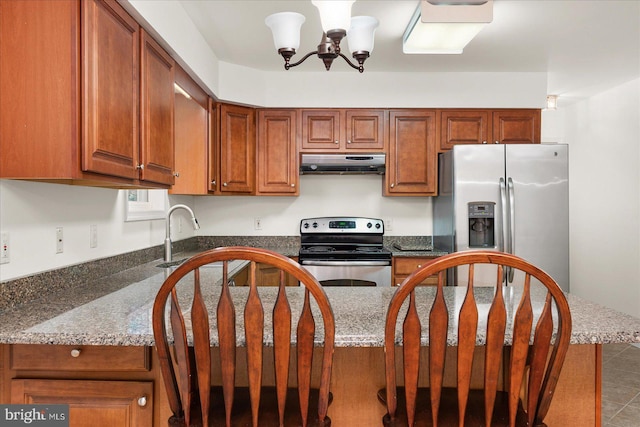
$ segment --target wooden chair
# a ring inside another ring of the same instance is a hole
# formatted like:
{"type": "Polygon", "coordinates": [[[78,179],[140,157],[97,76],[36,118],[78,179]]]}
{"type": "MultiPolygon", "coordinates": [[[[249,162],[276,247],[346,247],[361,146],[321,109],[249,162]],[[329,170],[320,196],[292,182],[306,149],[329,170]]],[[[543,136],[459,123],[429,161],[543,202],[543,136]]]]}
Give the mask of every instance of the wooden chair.
{"type": "Polygon", "coordinates": [[[571,329],[571,316],[565,296],[554,280],[540,269],[513,255],[486,251],[457,252],[438,258],[414,272],[399,286],[390,303],[385,326],[385,355],[386,387],[377,396],[387,407],[387,413],[383,418],[383,426],[545,426],[543,421],[548,411],[569,344],[571,329]],[[433,274],[439,275],[433,302],[425,301],[426,307],[431,304],[428,321],[428,378],[428,387],[418,388],[422,327],[417,308],[417,300],[416,286],[433,274]],[[486,321],[486,334],[483,338],[484,326],[478,329],[478,306],[474,297],[474,268],[475,264],[494,264],[496,273],[495,290],[486,321]],[[443,289],[446,269],[468,264],[469,284],[463,292],[465,296],[459,310],[447,306],[443,289]],[[457,363],[448,388],[443,386],[449,318],[457,320],[457,363]],[[402,324],[402,340],[404,388],[396,387],[396,328],[401,307],[405,307],[406,315],[402,324]],[[476,345],[484,346],[483,389],[471,390],[472,363],[476,345]],[[503,288],[503,276],[508,267],[520,272],[523,284],[517,288],[503,288]],[[532,332],[534,315],[531,303],[532,287],[541,294],[545,302],[532,332]],[[503,289],[522,294],[514,314],[503,296],[503,289]],[[504,372],[504,386],[500,381],[500,373],[504,372]],[[545,287],[532,283],[532,277],[545,287]],[[505,339],[511,344],[505,347],[505,339]]]}
{"type": "Polygon", "coordinates": [[[292,259],[267,250],[244,247],[221,247],[198,254],[181,264],[165,281],[158,292],[153,307],[153,329],[162,374],[171,410],[170,426],[331,426],[327,411],[331,398],[329,390],[335,335],[334,317],[326,295],[317,280],[292,259]],[[262,385],[265,314],[255,279],[256,263],[269,264],[281,270],[279,287],[272,315],[275,388],[262,385]],[[285,290],[285,273],[293,275],[304,288],[304,298],[295,336],[297,359],[297,389],[288,388],[292,334],[292,310],[287,295],[292,288],[285,290]],[[233,299],[229,288],[228,265],[232,260],[245,260],[249,262],[249,289],[243,288],[246,297],[233,299]],[[246,346],[248,387],[237,387],[235,383],[236,365],[236,350],[239,342],[246,346]],[[321,365],[319,372],[319,389],[311,389],[314,342],[323,342],[321,365]],[[222,261],[222,283],[200,284],[213,270],[201,267],[211,263],[222,261]],[[323,336],[316,337],[311,295],[322,318],[323,336]],[[235,306],[244,307],[243,325],[245,334],[237,336],[235,306]],[[212,386],[211,371],[216,364],[220,364],[221,386],[212,386]],[[180,306],[190,302],[190,331],[180,306]],[[219,361],[213,360],[211,349],[212,335],[219,348],[219,361]],[[172,334],[167,334],[167,311],[172,334]],[[217,320],[209,322],[209,314],[217,320]]]}

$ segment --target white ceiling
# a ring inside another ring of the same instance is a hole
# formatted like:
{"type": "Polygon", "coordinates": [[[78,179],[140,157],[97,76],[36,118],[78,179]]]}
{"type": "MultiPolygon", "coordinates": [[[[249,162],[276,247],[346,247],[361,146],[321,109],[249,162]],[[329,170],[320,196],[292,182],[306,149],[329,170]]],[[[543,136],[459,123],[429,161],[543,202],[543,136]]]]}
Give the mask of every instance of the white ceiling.
{"type": "MultiPolygon", "coordinates": [[[[365,72],[548,72],[548,92],[578,99],[640,76],[640,0],[494,0],[494,20],[467,46],[462,55],[407,55],[402,53],[402,35],[419,2],[415,0],[357,0],[352,9],[352,15],[370,15],[379,18],[380,25],[376,32],[374,52],[365,63],[365,72]]],[[[179,0],[185,10],[217,56],[219,60],[265,71],[283,70],[283,59],[276,53],[271,33],[263,21],[269,14],[282,11],[295,11],[305,15],[300,47],[292,62],[315,49],[322,35],[317,9],[307,0],[270,1],[262,0],[179,0]]],[[[321,60],[314,56],[289,72],[319,71],[324,69],[321,60]]],[[[356,72],[337,58],[332,67],[332,71],[356,72]]]]}

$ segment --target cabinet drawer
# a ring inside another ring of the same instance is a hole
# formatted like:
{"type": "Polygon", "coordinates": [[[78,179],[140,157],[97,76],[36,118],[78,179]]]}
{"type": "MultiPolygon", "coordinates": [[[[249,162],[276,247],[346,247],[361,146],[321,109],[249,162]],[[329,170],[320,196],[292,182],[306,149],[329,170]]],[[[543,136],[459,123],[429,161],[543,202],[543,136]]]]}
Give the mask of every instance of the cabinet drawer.
{"type": "Polygon", "coordinates": [[[394,270],[395,274],[400,275],[408,275],[414,272],[418,268],[424,265],[435,258],[404,258],[398,257],[394,259],[394,270]]]}
{"type": "Polygon", "coordinates": [[[101,346],[85,345],[72,346],[64,345],[44,345],[29,344],[25,345],[12,345],[10,355],[10,368],[14,370],[47,370],[70,371],[148,371],[150,367],[150,348],[146,347],[101,346]]]}
{"type": "MultiPolygon", "coordinates": [[[[427,277],[422,283],[421,281],[420,285],[427,286],[437,286],[437,275],[427,277]]],[[[394,277],[393,286],[400,286],[401,283],[409,276],[403,275],[395,275],[394,277]]]]}

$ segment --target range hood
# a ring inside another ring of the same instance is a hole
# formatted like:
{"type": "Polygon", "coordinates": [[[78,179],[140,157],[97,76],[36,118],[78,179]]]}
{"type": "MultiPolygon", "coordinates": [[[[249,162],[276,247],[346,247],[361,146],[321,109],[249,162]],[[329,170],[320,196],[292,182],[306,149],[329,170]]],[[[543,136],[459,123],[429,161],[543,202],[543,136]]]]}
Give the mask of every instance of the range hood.
{"type": "Polygon", "coordinates": [[[385,153],[366,154],[353,153],[349,154],[301,154],[300,174],[377,174],[381,175],[385,173],[385,153]]]}

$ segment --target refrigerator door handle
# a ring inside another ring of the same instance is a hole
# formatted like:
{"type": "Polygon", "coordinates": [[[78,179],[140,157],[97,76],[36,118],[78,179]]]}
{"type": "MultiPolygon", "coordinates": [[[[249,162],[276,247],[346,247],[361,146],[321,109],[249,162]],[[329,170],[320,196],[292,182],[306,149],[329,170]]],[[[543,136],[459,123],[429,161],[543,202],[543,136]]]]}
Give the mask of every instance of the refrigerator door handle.
{"type": "Polygon", "coordinates": [[[501,177],[499,180],[501,202],[502,218],[502,224],[498,238],[499,245],[498,250],[505,253],[506,246],[505,233],[508,233],[508,224],[507,220],[508,216],[508,205],[506,187],[505,180],[501,177]]]}
{"type": "MultiPolygon", "coordinates": [[[[515,251],[515,195],[513,179],[510,176],[508,179],[508,189],[509,211],[509,233],[508,252],[513,255],[515,251]]],[[[514,270],[510,269],[508,273],[508,278],[509,282],[513,282],[514,274],[514,270]]]]}

